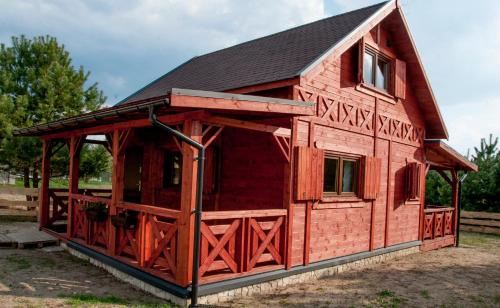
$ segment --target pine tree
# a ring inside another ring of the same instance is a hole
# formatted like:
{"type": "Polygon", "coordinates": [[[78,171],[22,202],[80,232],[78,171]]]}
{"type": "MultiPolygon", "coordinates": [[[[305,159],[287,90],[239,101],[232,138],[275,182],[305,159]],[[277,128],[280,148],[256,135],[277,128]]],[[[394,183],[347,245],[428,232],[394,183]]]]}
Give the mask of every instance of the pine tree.
{"type": "Polygon", "coordinates": [[[12,38],[11,47],[0,43],[0,165],[24,174],[25,187],[30,187],[29,176],[32,171],[34,188],[38,186],[38,172],[41,154],[41,143],[38,138],[14,138],[12,134],[12,127],[27,127],[98,109],[104,104],[105,98],[96,83],[86,87],[89,74],[82,67],[74,68],[70,56],[63,45],[59,45],[55,37],[42,36],[31,39],[21,36],[12,38]]]}

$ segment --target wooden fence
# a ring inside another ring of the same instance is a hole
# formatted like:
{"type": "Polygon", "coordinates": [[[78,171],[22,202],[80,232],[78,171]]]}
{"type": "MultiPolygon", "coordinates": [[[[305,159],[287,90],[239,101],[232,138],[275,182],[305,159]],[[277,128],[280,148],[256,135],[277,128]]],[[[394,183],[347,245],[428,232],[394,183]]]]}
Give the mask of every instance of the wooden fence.
{"type": "Polygon", "coordinates": [[[471,232],[485,233],[494,234],[500,235],[500,213],[477,212],[463,211],[461,213],[460,230],[471,232]]]}
{"type": "Polygon", "coordinates": [[[6,209],[23,210],[32,210],[38,207],[38,201],[36,201],[38,196],[38,188],[31,188],[9,187],[0,187],[0,208],[6,209]],[[26,196],[30,196],[34,201],[27,201],[26,196]]]}

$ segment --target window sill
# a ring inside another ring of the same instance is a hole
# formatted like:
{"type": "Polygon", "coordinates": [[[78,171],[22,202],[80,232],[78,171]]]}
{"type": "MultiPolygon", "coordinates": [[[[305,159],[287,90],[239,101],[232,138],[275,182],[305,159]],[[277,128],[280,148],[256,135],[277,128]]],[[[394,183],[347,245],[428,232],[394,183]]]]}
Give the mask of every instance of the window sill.
{"type": "Polygon", "coordinates": [[[340,208],[364,207],[363,199],[362,199],[354,195],[347,196],[335,195],[327,195],[322,198],[320,202],[313,205],[313,209],[319,209],[340,208]]]}
{"type": "Polygon", "coordinates": [[[374,86],[367,84],[363,83],[359,83],[355,88],[356,90],[369,95],[374,96],[392,104],[396,104],[398,99],[394,96],[388,93],[387,91],[379,89],[374,86]]]}

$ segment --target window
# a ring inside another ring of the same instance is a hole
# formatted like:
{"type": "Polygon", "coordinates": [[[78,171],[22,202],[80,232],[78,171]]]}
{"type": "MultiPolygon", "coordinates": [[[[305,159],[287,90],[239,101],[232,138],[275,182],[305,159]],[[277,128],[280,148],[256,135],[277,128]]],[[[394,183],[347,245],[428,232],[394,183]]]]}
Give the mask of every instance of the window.
{"type": "Polygon", "coordinates": [[[165,151],[164,154],[163,178],[163,188],[179,187],[181,180],[182,156],[180,152],[169,151],[165,151]]]}
{"type": "Polygon", "coordinates": [[[359,159],[331,155],[325,154],[323,190],[325,194],[351,195],[355,195],[357,191],[358,181],[359,159]]]}
{"type": "Polygon", "coordinates": [[[364,83],[369,84],[383,90],[387,91],[389,87],[389,77],[390,65],[388,60],[382,55],[376,52],[369,48],[366,47],[363,60],[363,77],[364,83]]]}

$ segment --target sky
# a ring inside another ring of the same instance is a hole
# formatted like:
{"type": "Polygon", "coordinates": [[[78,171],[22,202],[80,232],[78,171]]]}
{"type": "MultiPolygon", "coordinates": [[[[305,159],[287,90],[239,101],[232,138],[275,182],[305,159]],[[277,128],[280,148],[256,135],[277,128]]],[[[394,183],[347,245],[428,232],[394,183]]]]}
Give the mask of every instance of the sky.
{"type": "MultiPolygon", "coordinates": [[[[107,104],[112,105],[192,57],[309,22],[380,2],[380,0],[147,0],[140,1],[132,0],[0,0],[0,42],[9,44],[10,37],[24,34],[31,37],[48,34],[57,38],[71,54],[74,66],[82,66],[91,73],[90,82],[97,82],[107,97],[107,104]]],[[[401,0],[410,28],[449,132],[450,138],[448,143],[463,154],[479,145],[480,139],[489,135],[500,136],[500,2],[496,0],[442,0],[438,1],[418,0],[401,0]]]]}

